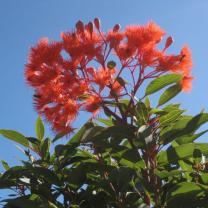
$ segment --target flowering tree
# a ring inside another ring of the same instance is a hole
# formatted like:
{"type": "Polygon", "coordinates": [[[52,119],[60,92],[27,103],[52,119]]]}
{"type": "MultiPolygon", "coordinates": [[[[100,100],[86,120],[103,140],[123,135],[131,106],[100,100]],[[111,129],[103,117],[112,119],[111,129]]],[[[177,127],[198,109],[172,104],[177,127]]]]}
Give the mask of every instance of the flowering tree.
{"type": "Polygon", "coordinates": [[[169,35],[163,43],[165,32],[153,22],[144,25],[128,26],[122,32],[118,24],[106,33],[101,30],[99,19],[95,18],[93,23],[85,24],[79,20],[76,24],[76,29],[72,32],[61,32],[61,41],[49,42],[47,38],[43,38],[30,50],[28,62],[25,69],[25,77],[28,84],[34,88],[34,102],[35,108],[40,116],[36,123],[36,132],[37,138],[27,137],[15,131],[1,129],[0,133],[7,138],[13,140],[24,147],[24,154],[29,158],[20,166],[10,167],[6,162],[2,161],[5,171],[0,177],[0,188],[8,188],[14,190],[15,194],[3,201],[5,208],[45,207],[58,208],[86,208],[101,207],[105,208],[170,207],[207,207],[208,198],[208,179],[206,157],[208,153],[208,143],[196,143],[196,139],[205,134],[208,130],[199,132],[199,127],[208,121],[208,114],[203,112],[195,116],[185,115],[179,104],[166,104],[181,91],[191,91],[191,77],[192,59],[188,47],[184,46],[178,54],[168,54],[167,50],[174,41],[169,35]],[[90,112],[89,120],[77,131],[72,124],[78,119],[80,110],[90,112]],[[44,137],[44,126],[40,117],[44,118],[52,127],[53,131],[57,133],[54,138],[44,137]],[[50,144],[64,137],[69,138],[66,144],[56,145],[50,148],[50,144]],[[159,98],[157,104],[153,104],[150,98],[156,92],[159,98]]]}

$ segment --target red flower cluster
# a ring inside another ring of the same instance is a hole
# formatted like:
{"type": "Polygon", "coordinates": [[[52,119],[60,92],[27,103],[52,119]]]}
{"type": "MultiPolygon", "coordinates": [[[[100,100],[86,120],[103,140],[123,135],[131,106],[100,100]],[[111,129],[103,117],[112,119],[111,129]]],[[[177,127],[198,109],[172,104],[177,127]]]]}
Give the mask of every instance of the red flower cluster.
{"type": "Polygon", "coordinates": [[[120,76],[123,70],[130,70],[133,80],[133,88],[132,90],[135,94],[138,88],[138,83],[148,78],[159,76],[162,73],[171,72],[183,74],[184,77],[181,83],[183,91],[190,91],[192,78],[190,74],[192,64],[190,52],[186,46],[181,50],[180,54],[174,55],[167,55],[166,51],[173,41],[171,37],[167,38],[164,49],[162,50],[157,49],[157,45],[166,33],[155,24],[151,22],[144,26],[129,26],[124,31],[120,31],[120,25],[115,25],[113,29],[106,33],[101,31],[99,19],[95,18],[94,23],[91,22],[85,25],[80,21],[77,22],[75,31],[71,32],[61,33],[61,41],[55,42],[50,42],[45,38],[41,39],[37,45],[31,49],[25,71],[25,76],[28,84],[35,88],[34,98],[36,110],[48,120],[52,124],[54,131],[69,133],[72,129],[71,125],[80,110],[85,110],[94,114],[99,108],[103,106],[105,99],[117,100],[123,96],[129,95],[125,86],[121,81],[120,76]],[[109,61],[109,59],[116,55],[120,62],[121,68],[116,70],[115,61],[109,61]]]}

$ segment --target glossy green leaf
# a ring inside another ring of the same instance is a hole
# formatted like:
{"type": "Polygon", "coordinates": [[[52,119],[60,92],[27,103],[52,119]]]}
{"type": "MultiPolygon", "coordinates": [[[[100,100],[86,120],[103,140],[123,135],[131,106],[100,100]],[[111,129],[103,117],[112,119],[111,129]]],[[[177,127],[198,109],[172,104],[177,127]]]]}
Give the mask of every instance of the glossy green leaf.
{"type": "Polygon", "coordinates": [[[143,102],[138,102],[136,106],[136,117],[139,125],[143,125],[146,124],[148,117],[148,110],[146,106],[143,102]]]}
{"type": "Polygon", "coordinates": [[[144,102],[144,103],[148,109],[149,108],[151,107],[150,100],[148,96],[146,96],[144,102]]]}
{"type": "Polygon", "coordinates": [[[165,108],[164,106],[162,110],[167,111],[165,112],[169,112],[173,110],[180,110],[180,104],[169,104],[165,106],[165,108]]]}
{"type": "Polygon", "coordinates": [[[101,123],[106,125],[107,126],[113,126],[113,124],[112,119],[108,118],[110,119],[106,119],[98,118],[98,121],[101,122],[101,123]]]}
{"type": "Polygon", "coordinates": [[[0,176],[0,189],[8,189],[15,186],[16,184],[14,180],[12,180],[2,179],[0,176]]]}
{"type": "Polygon", "coordinates": [[[115,125],[110,127],[99,129],[95,129],[99,131],[97,131],[90,133],[91,138],[90,139],[89,135],[85,141],[90,141],[94,142],[98,140],[105,140],[109,138],[115,138],[113,137],[119,138],[120,144],[121,140],[121,139],[128,138],[134,138],[135,136],[136,127],[129,125],[115,125]]]}
{"type": "Polygon", "coordinates": [[[177,175],[181,175],[183,172],[179,170],[175,170],[169,171],[165,170],[161,171],[157,170],[156,169],[155,174],[162,179],[169,178],[167,177],[172,177],[177,175]]]}
{"type": "Polygon", "coordinates": [[[146,90],[145,95],[149,95],[156,92],[165,87],[171,84],[179,82],[182,78],[182,75],[178,74],[169,74],[161,76],[160,76],[152,81],[147,87],[146,90]]]}
{"type": "Polygon", "coordinates": [[[193,157],[194,153],[195,150],[199,150],[202,154],[207,155],[208,153],[208,144],[206,143],[187,143],[189,144],[185,144],[174,147],[171,147],[166,150],[160,152],[157,157],[158,165],[165,165],[173,162],[177,162],[180,160],[187,159],[185,158],[193,157]]]}
{"type": "Polygon", "coordinates": [[[37,153],[39,152],[40,148],[41,140],[38,139],[33,137],[27,137],[28,141],[29,139],[30,145],[31,146],[33,151],[37,153]]]}
{"type": "Polygon", "coordinates": [[[2,165],[6,171],[7,170],[10,168],[7,162],[3,160],[1,160],[2,165]]]}
{"type": "Polygon", "coordinates": [[[152,114],[162,115],[167,114],[164,110],[157,108],[152,108],[149,113],[152,114]]]}
{"type": "Polygon", "coordinates": [[[42,140],[40,147],[40,152],[42,157],[46,159],[47,158],[48,158],[50,154],[49,155],[51,140],[48,138],[44,139],[46,140],[42,140]]]}
{"type": "Polygon", "coordinates": [[[56,173],[53,171],[49,169],[42,167],[35,167],[31,168],[31,170],[28,170],[35,173],[39,177],[41,176],[42,177],[49,183],[51,184],[60,185],[61,183],[56,173]]]}
{"type": "Polygon", "coordinates": [[[163,93],[160,97],[159,99],[158,106],[161,105],[165,104],[167,102],[178,94],[181,90],[181,86],[178,84],[171,86],[163,92],[163,93]]]}
{"type": "Polygon", "coordinates": [[[26,169],[25,167],[21,166],[15,166],[10,168],[6,171],[5,171],[1,177],[1,179],[5,180],[12,179],[16,179],[21,176],[23,176],[23,174],[26,169]]]}
{"type": "Polygon", "coordinates": [[[172,208],[179,207],[179,204],[181,208],[186,208],[206,207],[207,201],[206,196],[207,198],[208,193],[207,189],[208,187],[203,185],[198,184],[191,182],[184,182],[177,184],[171,188],[168,192],[167,197],[167,202],[168,208],[172,208]]]}
{"type": "Polygon", "coordinates": [[[48,200],[43,197],[44,196],[39,196],[35,194],[30,195],[32,196],[23,196],[11,199],[3,200],[8,204],[4,207],[7,208],[40,208],[58,208],[57,206],[48,200]]]}
{"type": "Polygon", "coordinates": [[[43,123],[40,117],[38,117],[36,121],[36,127],[35,125],[36,135],[39,140],[42,140],[44,137],[44,131],[45,131],[43,123]]]}
{"type": "MultiPolygon", "coordinates": [[[[192,181],[192,178],[190,174],[191,173],[193,172],[193,164],[190,164],[188,161],[184,160],[178,160],[178,164],[180,165],[180,169],[182,170],[187,181],[192,181]]],[[[175,140],[174,142],[173,140],[172,145],[174,148],[180,146],[175,140]]],[[[199,152],[200,157],[199,155],[200,158],[201,156],[201,152],[199,152]]],[[[193,151],[193,155],[194,157],[194,153],[193,151]]],[[[190,159],[189,157],[188,159],[190,159]]],[[[201,158],[200,159],[201,161],[201,158]]]]}
{"type": "Polygon", "coordinates": [[[0,134],[5,137],[22,145],[26,147],[29,147],[29,142],[27,138],[25,136],[18,132],[13,130],[0,129],[0,134]]]}
{"type": "Polygon", "coordinates": [[[182,136],[186,135],[191,134],[196,131],[199,127],[208,121],[208,114],[206,113],[201,113],[193,117],[189,116],[184,116],[179,119],[174,125],[169,127],[169,128],[162,130],[160,136],[161,136],[161,140],[171,140],[171,141],[182,136]]]}
{"type": "Polygon", "coordinates": [[[175,140],[178,144],[184,144],[193,142],[197,139],[203,135],[208,132],[208,130],[204,130],[206,131],[203,131],[199,133],[195,134],[191,134],[185,135],[180,137],[175,140]]]}
{"type": "Polygon", "coordinates": [[[68,144],[72,144],[74,143],[78,144],[82,141],[83,137],[85,137],[86,134],[88,130],[94,127],[94,125],[91,121],[87,121],[89,122],[86,122],[76,134],[72,137],[68,143],[68,144]]]}
{"type": "Polygon", "coordinates": [[[206,185],[208,185],[208,173],[200,173],[200,178],[202,183],[206,185]]]}
{"type": "Polygon", "coordinates": [[[59,133],[57,134],[56,134],[52,141],[53,143],[57,141],[67,135],[67,133],[59,133]]]}
{"type": "Polygon", "coordinates": [[[163,126],[168,125],[169,126],[171,122],[175,122],[181,115],[184,111],[182,110],[174,110],[165,115],[161,116],[160,116],[159,120],[160,124],[160,126],[163,126]]]}
{"type": "Polygon", "coordinates": [[[208,122],[208,113],[201,113],[192,118],[188,124],[187,124],[186,128],[186,132],[190,132],[190,133],[197,130],[200,126],[207,122],[208,122]]]}

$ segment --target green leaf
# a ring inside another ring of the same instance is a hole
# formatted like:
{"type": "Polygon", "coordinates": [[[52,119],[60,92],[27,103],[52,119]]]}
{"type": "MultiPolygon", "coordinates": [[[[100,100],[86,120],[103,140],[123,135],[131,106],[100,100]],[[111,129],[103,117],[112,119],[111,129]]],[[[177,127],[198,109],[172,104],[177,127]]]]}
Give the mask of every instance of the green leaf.
{"type": "Polygon", "coordinates": [[[10,169],[10,168],[7,162],[3,160],[1,160],[2,165],[6,171],[7,170],[10,169]]]}
{"type": "Polygon", "coordinates": [[[53,184],[60,185],[60,181],[57,175],[51,170],[46,168],[40,167],[34,167],[29,171],[31,171],[36,174],[37,174],[38,177],[40,177],[40,176],[44,178],[44,179],[48,181],[48,183],[53,184]]]}
{"type": "Polygon", "coordinates": [[[189,116],[183,116],[173,125],[166,129],[168,130],[161,131],[161,132],[160,136],[161,140],[171,140],[171,141],[182,136],[186,135],[191,134],[196,131],[199,127],[208,121],[208,114],[206,113],[201,113],[193,117],[189,116]]]}
{"type": "Polygon", "coordinates": [[[142,102],[138,102],[136,106],[136,117],[138,121],[139,126],[140,125],[142,125],[146,124],[148,117],[148,111],[146,105],[142,102]]]}
{"type": "MultiPolygon", "coordinates": [[[[88,135],[85,140],[86,141],[90,141],[94,142],[98,141],[105,140],[111,137],[112,138],[117,138],[118,136],[119,142],[120,144],[121,140],[121,139],[126,138],[131,138],[131,139],[135,137],[135,132],[136,128],[134,126],[128,125],[115,125],[110,127],[99,129],[94,129],[97,131],[93,132],[90,132],[91,139],[88,135]]],[[[99,127],[98,125],[97,127],[99,127]]]]}
{"type": "Polygon", "coordinates": [[[0,134],[7,138],[20,144],[26,147],[29,147],[29,142],[27,138],[25,136],[18,132],[13,130],[0,129],[0,134]]]}
{"type": "Polygon", "coordinates": [[[175,140],[178,144],[182,144],[191,143],[203,135],[208,132],[208,130],[204,130],[206,131],[203,131],[199,133],[195,134],[191,134],[185,135],[180,137],[175,140]]]}
{"type": "Polygon", "coordinates": [[[178,84],[174,84],[176,85],[171,86],[163,92],[163,93],[160,97],[159,99],[158,106],[161,105],[162,105],[167,102],[178,94],[181,90],[181,86],[178,84]]]}
{"type": "Polygon", "coordinates": [[[0,189],[7,189],[11,188],[11,187],[16,185],[16,182],[12,180],[9,180],[0,178],[0,189]]]}
{"type": "Polygon", "coordinates": [[[188,164],[188,163],[182,160],[179,160],[178,162],[181,168],[184,172],[184,175],[189,182],[190,180],[191,182],[192,178],[190,175],[191,172],[193,172],[193,169],[192,164],[188,164]]]}
{"type": "Polygon", "coordinates": [[[102,123],[106,125],[107,126],[113,126],[113,124],[112,119],[106,119],[98,118],[97,120],[102,123]]]}
{"type": "Polygon", "coordinates": [[[184,182],[177,184],[170,189],[167,194],[167,207],[170,208],[180,207],[183,208],[187,207],[191,208],[202,207],[207,207],[204,205],[207,205],[207,200],[206,198],[208,194],[207,188],[208,188],[207,186],[202,185],[191,182],[184,182]]]}
{"type": "Polygon", "coordinates": [[[94,127],[94,124],[90,121],[89,121],[85,123],[81,128],[70,140],[67,144],[72,144],[74,143],[79,144],[86,135],[88,130],[94,127]]]}
{"type": "Polygon", "coordinates": [[[28,141],[29,140],[31,147],[32,145],[32,150],[36,152],[37,154],[39,152],[40,148],[41,141],[39,139],[32,137],[27,137],[28,141]]]}
{"type": "Polygon", "coordinates": [[[65,136],[68,134],[66,133],[58,133],[58,135],[57,133],[52,141],[53,143],[65,136]]]}
{"type": "Polygon", "coordinates": [[[44,133],[45,129],[44,131],[44,126],[42,121],[40,117],[38,117],[36,121],[36,127],[35,125],[36,135],[39,140],[42,140],[44,137],[44,133]]]}
{"type": "Polygon", "coordinates": [[[166,106],[161,110],[163,110],[167,112],[169,112],[173,110],[180,110],[180,104],[170,104],[166,106]]]}
{"type": "Polygon", "coordinates": [[[55,156],[58,157],[62,156],[62,157],[66,158],[66,155],[70,157],[76,153],[78,151],[76,150],[77,144],[75,143],[71,144],[69,144],[63,145],[64,144],[56,145],[55,148],[55,156]]]}
{"type": "Polygon", "coordinates": [[[152,133],[152,131],[151,126],[148,126],[145,125],[141,126],[138,130],[137,135],[137,139],[134,141],[137,146],[141,148],[142,148],[142,149],[147,147],[148,149],[149,144],[150,146],[153,140],[152,133]]]}
{"type": "Polygon", "coordinates": [[[170,125],[171,122],[175,122],[181,115],[184,111],[182,110],[174,110],[165,115],[161,116],[159,120],[160,122],[160,126],[170,125]]]}
{"type": "Polygon", "coordinates": [[[154,114],[163,115],[168,113],[163,110],[158,108],[152,108],[149,113],[152,114],[154,114]]]}
{"type": "Polygon", "coordinates": [[[29,199],[28,196],[22,196],[24,197],[19,197],[17,198],[4,200],[4,202],[6,202],[7,203],[5,207],[5,208],[9,207],[7,208],[15,208],[13,207],[19,208],[23,208],[23,207],[27,208],[31,207],[29,208],[40,208],[41,206],[40,204],[35,201],[29,199]]]}
{"type": "Polygon", "coordinates": [[[167,177],[172,177],[177,175],[181,175],[182,173],[182,171],[178,170],[167,171],[167,170],[160,171],[156,169],[156,170],[155,174],[162,179],[169,178],[167,177]]]}
{"type": "MultiPolygon", "coordinates": [[[[180,167],[184,173],[185,178],[189,181],[192,181],[192,177],[190,175],[191,172],[192,174],[193,170],[193,166],[192,164],[187,162],[188,161],[182,160],[178,160],[178,165],[179,163],[180,167]]],[[[177,147],[180,145],[175,141],[173,141],[172,144],[173,147],[177,147]]],[[[201,154],[200,152],[200,156],[201,157],[201,154]]],[[[200,160],[202,159],[200,158],[200,160]]],[[[194,153],[193,154],[194,156],[194,153]]]]}
{"type": "Polygon", "coordinates": [[[208,113],[201,113],[197,115],[191,119],[191,120],[186,127],[186,131],[190,133],[196,130],[203,124],[207,122],[208,122],[208,113]]]}
{"type": "Polygon", "coordinates": [[[161,139],[164,140],[169,139],[173,137],[174,138],[176,138],[183,135],[186,133],[183,134],[183,129],[185,129],[187,125],[191,120],[193,118],[192,116],[188,116],[184,115],[185,116],[181,116],[180,119],[179,119],[174,123],[165,128],[161,129],[160,136],[161,139]]]}
{"type": "Polygon", "coordinates": [[[202,183],[208,185],[208,174],[206,173],[200,173],[200,178],[202,183]]]}
{"type": "Polygon", "coordinates": [[[48,158],[50,154],[49,155],[51,140],[48,138],[47,138],[41,142],[40,149],[41,154],[43,158],[47,159],[48,158]]]}
{"type": "Polygon", "coordinates": [[[145,164],[143,160],[141,160],[137,162],[136,163],[123,158],[119,161],[119,163],[120,165],[128,167],[137,171],[140,170],[144,169],[145,168],[145,164]]]}
{"type": "Polygon", "coordinates": [[[16,166],[12,167],[5,172],[4,173],[1,178],[3,180],[13,179],[17,179],[18,177],[23,176],[23,174],[26,169],[25,167],[21,166],[16,166]]]}
{"type": "Polygon", "coordinates": [[[39,196],[35,194],[30,195],[24,196],[23,196],[11,199],[4,200],[2,201],[7,203],[5,207],[6,208],[39,208],[58,208],[57,206],[42,196],[39,196]]]}
{"type": "Polygon", "coordinates": [[[171,84],[179,82],[182,78],[182,75],[178,74],[166,74],[168,75],[164,75],[159,77],[155,79],[151,82],[150,83],[147,87],[146,90],[145,95],[149,95],[156,92],[165,87],[171,84]]]}
{"type": "Polygon", "coordinates": [[[144,104],[145,104],[147,108],[148,108],[152,107],[150,105],[150,100],[148,96],[145,98],[144,104]]]}
{"type": "Polygon", "coordinates": [[[201,152],[202,154],[207,155],[208,153],[208,144],[206,143],[187,143],[189,144],[185,144],[174,147],[171,147],[164,151],[161,151],[158,156],[157,159],[159,167],[160,166],[168,164],[173,162],[177,162],[180,160],[186,159],[187,158],[191,158],[194,156],[194,152],[197,150],[201,152]]]}

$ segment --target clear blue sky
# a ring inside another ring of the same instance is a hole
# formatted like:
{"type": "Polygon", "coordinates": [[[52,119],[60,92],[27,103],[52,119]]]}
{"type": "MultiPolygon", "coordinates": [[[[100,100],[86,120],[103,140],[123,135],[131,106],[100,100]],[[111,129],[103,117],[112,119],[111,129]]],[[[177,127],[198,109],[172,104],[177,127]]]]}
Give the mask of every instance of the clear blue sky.
{"type": "MultiPolygon", "coordinates": [[[[34,112],[32,102],[32,89],[25,84],[23,73],[29,47],[37,42],[39,38],[48,36],[51,39],[58,40],[60,32],[72,29],[76,21],[80,19],[87,22],[97,17],[101,19],[104,30],[111,27],[116,23],[120,23],[123,28],[129,24],[142,24],[147,23],[150,19],[154,21],[167,31],[167,33],[173,36],[175,41],[171,51],[178,52],[184,43],[188,44],[192,51],[194,64],[193,73],[195,78],[192,92],[188,94],[182,94],[175,99],[176,102],[181,102],[184,108],[188,108],[190,113],[197,113],[203,108],[208,109],[208,97],[207,93],[208,77],[208,0],[202,0],[198,1],[192,0],[176,0],[172,1],[158,0],[103,0],[101,1],[95,0],[14,0],[0,0],[0,69],[1,73],[0,80],[1,97],[0,108],[0,128],[13,129],[17,130],[28,136],[34,135],[34,125],[37,114],[34,112]]],[[[0,137],[0,159],[6,159],[11,164],[17,163],[21,158],[21,154],[12,143],[0,137]]]]}

